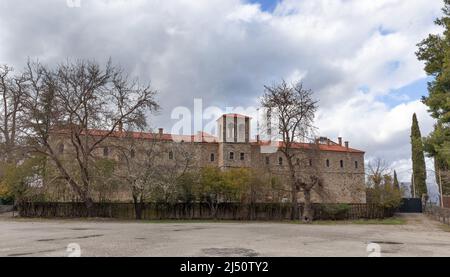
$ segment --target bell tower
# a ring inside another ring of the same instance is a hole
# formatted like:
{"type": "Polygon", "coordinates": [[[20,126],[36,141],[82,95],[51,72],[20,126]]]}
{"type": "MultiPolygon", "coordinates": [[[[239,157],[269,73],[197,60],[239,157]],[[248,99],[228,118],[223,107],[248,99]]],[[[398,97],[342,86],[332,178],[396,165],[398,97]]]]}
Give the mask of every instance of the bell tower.
{"type": "Polygon", "coordinates": [[[219,142],[232,143],[250,143],[250,117],[238,114],[223,114],[217,121],[219,142]]]}
{"type": "Polygon", "coordinates": [[[249,167],[251,163],[250,127],[250,117],[238,114],[224,114],[217,120],[219,144],[219,167],[223,168],[238,167],[249,167]]]}

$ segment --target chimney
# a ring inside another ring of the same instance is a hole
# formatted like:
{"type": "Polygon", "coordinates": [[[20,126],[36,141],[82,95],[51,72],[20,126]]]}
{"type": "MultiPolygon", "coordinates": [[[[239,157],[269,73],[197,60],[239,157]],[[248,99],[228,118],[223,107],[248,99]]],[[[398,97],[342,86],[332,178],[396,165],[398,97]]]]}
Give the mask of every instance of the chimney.
{"type": "Polygon", "coordinates": [[[158,131],[159,129],[159,135],[162,136],[163,134],[163,128],[159,128],[158,131]]]}
{"type": "Polygon", "coordinates": [[[338,137],[338,142],[341,147],[342,145],[342,137],[338,137]]]}
{"type": "Polygon", "coordinates": [[[349,148],[349,142],[347,141],[345,141],[345,146],[348,150],[349,148]]]}

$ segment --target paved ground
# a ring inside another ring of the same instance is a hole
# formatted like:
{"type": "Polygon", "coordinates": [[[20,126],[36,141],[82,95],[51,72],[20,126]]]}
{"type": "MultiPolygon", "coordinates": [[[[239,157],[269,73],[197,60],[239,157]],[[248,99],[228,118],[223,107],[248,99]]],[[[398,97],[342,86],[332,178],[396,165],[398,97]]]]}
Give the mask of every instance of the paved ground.
{"type": "Polygon", "coordinates": [[[414,215],[402,215],[408,218],[408,225],[362,225],[358,224],[332,225],[309,225],[281,223],[144,223],[111,221],[16,219],[12,219],[4,216],[0,217],[0,256],[68,256],[67,247],[72,242],[81,246],[81,256],[367,256],[367,244],[373,242],[380,244],[382,256],[450,256],[450,232],[445,232],[437,222],[431,220],[420,214],[414,215]]]}

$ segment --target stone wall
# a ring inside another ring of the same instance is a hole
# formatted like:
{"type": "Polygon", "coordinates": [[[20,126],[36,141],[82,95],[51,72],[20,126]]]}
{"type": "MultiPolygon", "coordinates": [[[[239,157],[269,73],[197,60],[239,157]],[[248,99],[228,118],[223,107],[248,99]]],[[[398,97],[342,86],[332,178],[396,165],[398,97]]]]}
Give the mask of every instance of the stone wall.
{"type": "MultiPolygon", "coordinates": [[[[318,174],[323,181],[322,186],[314,189],[312,196],[313,203],[366,203],[364,165],[364,152],[352,152],[322,151],[312,154],[301,149],[295,149],[295,167],[298,175],[306,178],[312,174],[318,174]],[[327,167],[327,160],[330,162],[327,167]]],[[[229,168],[252,168],[268,172],[278,177],[285,185],[286,189],[285,196],[286,200],[290,200],[289,191],[289,170],[287,162],[283,154],[279,151],[268,154],[262,153],[260,146],[254,143],[184,142],[183,147],[191,150],[195,155],[192,166],[199,168],[209,166],[217,166],[225,170],[229,168]],[[230,152],[234,152],[234,158],[230,160],[230,152]],[[244,159],[240,160],[242,152],[244,159]],[[266,158],[270,160],[266,164],[266,158]],[[278,163],[281,157],[282,163],[278,163]],[[210,160],[213,154],[214,159],[210,160]]],[[[149,139],[128,140],[124,138],[112,138],[107,139],[96,150],[95,155],[103,157],[105,147],[109,148],[107,159],[113,159],[120,162],[120,148],[136,148],[136,157],[145,154],[145,148],[157,147],[160,156],[158,161],[162,165],[171,165],[174,161],[169,158],[169,152],[179,147],[179,143],[168,141],[156,141],[149,139]]],[[[51,141],[57,150],[59,144],[64,144],[63,159],[69,162],[74,162],[73,156],[75,152],[67,138],[63,136],[54,136],[51,141]]],[[[116,192],[111,191],[107,192],[113,201],[127,201],[131,198],[127,188],[117,188],[116,192]]],[[[66,186],[56,188],[58,197],[65,201],[73,201],[77,196],[70,192],[70,188],[66,186]]],[[[302,202],[302,193],[298,193],[298,197],[302,202]]]]}

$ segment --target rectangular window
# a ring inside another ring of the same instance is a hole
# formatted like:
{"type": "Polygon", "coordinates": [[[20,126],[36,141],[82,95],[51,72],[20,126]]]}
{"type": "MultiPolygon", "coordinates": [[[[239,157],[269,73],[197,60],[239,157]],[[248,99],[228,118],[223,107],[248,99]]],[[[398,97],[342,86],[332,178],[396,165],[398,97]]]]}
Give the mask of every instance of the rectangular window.
{"type": "Polygon", "coordinates": [[[210,161],[213,162],[215,161],[215,157],[214,153],[211,153],[210,157],[210,161]]]}
{"type": "Polygon", "coordinates": [[[355,161],[355,169],[359,168],[358,167],[358,163],[359,162],[355,161]]]}
{"type": "Polygon", "coordinates": [[[230,152],[229,154],[229,158],[230,160],[234,160],[234,152],[230,152]]]}
{"type": "Polygon", "coordinates": [[[344,167],[344,163],[343,160],[340,160],[340,167],[343,168],[344,167]]]}
{"type": "Polygon", "coordinates": [[[245,153],[240,153],[240,160],[244,160],[245,158],[245,153]]]}
{"type": "Polygon", "coordinates": [[[169,153],[169,159],[172,160],[173,158],[173,153],[171,150],[169,153]]]}
{"type": "Polygon", "coordinates": [[[270,164],[270,159],[267,155],[265,158],[265,162],[267,166],[268,165],[270,164]]]}

